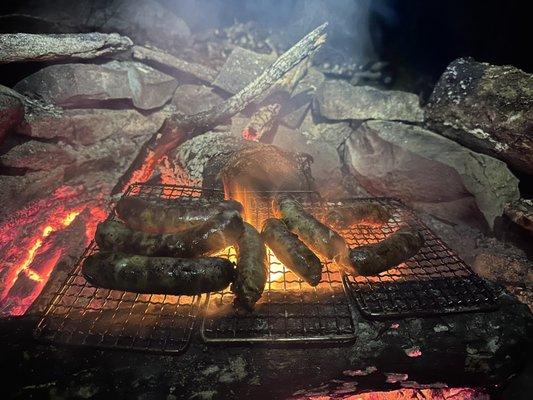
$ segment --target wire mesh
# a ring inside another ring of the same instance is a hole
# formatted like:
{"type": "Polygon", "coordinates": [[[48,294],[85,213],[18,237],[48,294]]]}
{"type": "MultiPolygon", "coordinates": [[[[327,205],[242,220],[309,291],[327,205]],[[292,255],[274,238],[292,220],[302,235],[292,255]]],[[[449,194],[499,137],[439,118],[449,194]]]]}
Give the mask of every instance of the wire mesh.
{"type": "MultiPolygon", "coordinates": [[[[249,314],[236,314],[232,307],[234,297],[229,289],[208,295],[205,308],[205,313],[201,328],[201,334],[204,341],[210,343],[277,343],[281,342],[300,343],[327,342],[347,342],[356,339],[356,332],[351,301],[345,291],[340,271],[328,261],[322,259],[322,279],[316,287],[312,287],[300,279],[285,267],[275,256],[270,249],[267,250],[270,272],[263,295],[256,305],[254,312],[249,314]]],[[[273,217],[271,207],[272,197],[270,193],[249,192],[238,195],[240,201],[247,205],[245,219],[259,229],[267,218],[273,217]]],[[[323,203],[315,192],[284,192],[296,197],[310,211],[319,218],[324,211],[323,203]]],[[[236,257],[235,251],[232,247],[225,250],[224,254],[232,260],[236,257]]]]}
{"type": "Polygon", "coordinates": [[[407,225],[423,234],[425,241],[424,245],[414,257],[394,268],[377,275],[368,277],[345,275],[344,280],[353,296],[361,313],[367,317],[376,319],[434,315],[460,312],[493,310],[497,305],[495,294],[480,277],[475,274],[468,265],[424,224],[415,214],[398,200],[385,198],[348,199],[334,204],[328,204],[328,208],[352,206],[366,202],[378,203],[389,211],[391,218],[381,226],[367,226],[354,224],[338,231],[352,248],[381,241],[403,226],[407,225]]]}
{"type": "MultiPolygon", "coordinates": [[[[86,250],[53,298],[35,332],[35,336],[41,339],[62,344],[168,353],[178,353],[184,350],[189,343],[201,305],[201,296],[148,295],[93,287],[85,279],[81,273],[81,267],[87,257],[97,251],[97,246],[93,241],[86,250]]],[[[150,185],[132,184],[124,195],[142,197],[148,199],[165,199],[176,200],[177,204],[198,201],[203,197],[213,200],[219,200],[224,197],[223,192],[215,190],[203,190],[199,188],[168,185],[150,185]]],[[[113,212],[108,218],[114,218],[113,212]]]]}

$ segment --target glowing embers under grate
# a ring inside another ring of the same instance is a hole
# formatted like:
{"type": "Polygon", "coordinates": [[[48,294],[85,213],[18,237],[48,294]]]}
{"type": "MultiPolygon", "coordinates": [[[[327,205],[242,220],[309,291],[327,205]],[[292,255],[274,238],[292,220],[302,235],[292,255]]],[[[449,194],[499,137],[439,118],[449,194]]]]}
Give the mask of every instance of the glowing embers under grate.
{"type": "MultiPolygon", "coordinates": [[[[263,343],[289,342],[296,343],[329,342],[341,342],[356,339],[352,308],[352,304],[345,290],[340,271],[330,262],[322,261],[322,279],[316,287],[312,287],[285,268],[269,249],[268,254],[270,269],[270,275],[264,292],[253,313],[244,315],[237,315],[232,308],[233,296],[229,289],[222,292],[212,293],[208,296],[205,314],[201,330],[202,337],[206,342],[263,343]]],[[[273,217],[271,205],[272,193],[264,192],[239,192],[235,197],[245,205],[245,215],[248,222],[260,229],[267,218],[273,217]]],[[[324,216],[325,208],[316,192],[289,192],[301,202],[307,210],[320,219],[324,216]]],[[[235,253],[234,248],[228,248],[225,255],[234,261],[235,253]]]]}
{"type": "Polygon", "coordinates": [[[140,294],[92,287],[81,274],[81,266],[85,258],[97,250],[94,242],[87,249],[49,306],[35,333],[41,339],[63,344],[136,350],[147,350],[157,352],[180,352],[186,347],[189,341],[200,306],[200,296],[176,296],[140,294]]]}
{"type": "Polygon", "coordinates": [[[374,319],[442,314],[459,312],[493,310],[496,306],[496,299],[493,292],[480,277],[475,274],[445,243],[431,232],[428,227],[417,218],[414,213],[397,200],[379,198],[377,199],[356,199],[343,201],[343,205],[355,204],[362,201],[373,201],[385,206],[393,215],[386,225],[379,227],[364,227],[360,225],[354,225],[344,230],[339,231],[352,248],[366,244],[375,243],[382,240],[406,224],[421,232],[426,240],[424,246],[413,258],[391,270],[382,273],[377,276],[365,277],[344,276],[345,283],[349,286],[360,311],[366,316],[374,319]]]}
{"type": "MultiPolygon", "coordinates": [[[[340,272],[329,263],[323,263],[322,280],[316,287],[312,287],[298,278],[281,264],[269,249],[268,254],[270,269],[270,275],[264,292],[252,314],[236,315],[232,306],[234,296],[229,290],[209,294],[207,302],[206,311],[201,330],[202,338],[207,342],[288,342],[305,343],[331,341],[340,342],[355,339],[355,331],[350,302],[345,292],[340,272]]],[[[235,256],[235,249],[229,248],[225,254],[231,258],[235,256]]]]}

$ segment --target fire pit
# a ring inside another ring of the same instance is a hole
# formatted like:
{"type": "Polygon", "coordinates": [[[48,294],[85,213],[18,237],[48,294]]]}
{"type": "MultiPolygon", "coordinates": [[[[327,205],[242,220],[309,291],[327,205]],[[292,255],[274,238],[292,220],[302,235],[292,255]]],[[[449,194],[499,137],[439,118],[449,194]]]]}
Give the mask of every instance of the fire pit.
{"type": "Polygon", "coordinates": [[[392,398],[464,399],[517,398],[532,391],[519,386],[531,380],[531,340],[533,336],[531,262],[532,203],[531,66],[523,49],[512,45],[525,35],[517,30],[527,14],[500,0],[474,5],[433,2],[408,6],[397,2],[288,0],[280,2],[146,0],[148,1],[9,2],[0,6],[0,349],[5,372],[4,398],[122,398],[203,400],[245,398],[293,400],[381,399],[392,398]]]}
{"type": "MultiPolygon", "coordinates": [[[[315,287],[309,287],[278,261],[272,251],[268,248],[269,276],[265,291],[253,314],[237,315],[233,308],[233,295],[230,289],[205,296],[146,295],[92,287],[81,274],[81,267],[85,259],[97,250],[95,242],[90,245],[54,297],[36,331],[35,336],[57,343],[158,352],[178,353],[186,349],[194,329],[199,326],[197,319],[202,316],[200,331],[202,339],[207,343],[294,343],[299,344],[323,342],[338,344],[355,340],[357,336],[352,297],[363,314],[370,317],[387,318],[451,313],[457,312],[491,310],[496,307],[495,293],[399,201],[388,199],[356,199],[325,203],[316,192],[291,192],[320,220],[335,207],[372,201],[387,207],[392,217],[386,225],[378,227],[349,226],[339,231],[351,246],[379,242],[405,224],[415,225],[426,237],[424,248],[411,260],[375,277],[354,277],[342,274],[331,262],[323,261],[322,281],[315,287]]],[[[177,206],[194,203],[198,199],[208,199],[216,203],[224,198],[224,191],[181,186],[135,184],[128,189],[124,196],[135,196],[152,200],[174,199],[177,206]]],[[[238,195],[246,206],[244,213],[248,222],[260,227],[266,219],[272,217],[270,193],[245,192],[238,195]]],[[[235,248],[229,247],[220,254],[235,263],[236,257],[235,248]]]]}

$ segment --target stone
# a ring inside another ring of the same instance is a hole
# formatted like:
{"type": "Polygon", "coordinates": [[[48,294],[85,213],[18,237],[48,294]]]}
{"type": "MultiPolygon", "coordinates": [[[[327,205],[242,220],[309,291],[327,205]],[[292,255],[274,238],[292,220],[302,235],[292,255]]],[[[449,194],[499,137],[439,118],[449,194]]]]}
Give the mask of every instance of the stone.
{"type": "Polygon", "coordinates": [[[161,111],[146,115],[134,110],[78,109],[66,109],[59,114],[35,113],[26,115],[25,121],[18,130],[18,133],[34,138],[45,139],[59,139],[67,143],[74,144],[90,145],[114,135],[129,138],[155,133],[161,126],[167,113],[161,111]]]}
{"type": "Polygon", "coordinates": [[[101,65],[79,64],[59,64],[46,67],[18,82],[15,88],[19,92],[40,98],[56,105],[71,108],[77,108],[84,106],[98,105],[99,108],[104,108],[112,102],[130,100],[136,108],[148,110],[160,107],[170,100],[178,84],[175,79],[141,63],[112,61],[101,65]]]}
{"type": "Polygon", "coordinates": [[[125,2],[118,0],[114,0],[111,5],[98,9],[92,15],[93,18],[88,22],[100,27],[101,31],[114,32],[119,32],[132,38],[136,44],[152,44],[164,49],[177,51],[181,47],[190,43],[191,37],[191,32],[185,21],[174,14],[169,8],[165,7],[157,1],[153,0],[131,1],[125,2]]]}
{"type": "Polygon", "coordinates": [[[527,230],[533,233],[533,200],[521,198],[521,199],[507,205],[505,209],[505,214],[514,222],[518,225],[527,230]]]}
{"type": "Polygon", "coordinates": [[[56,22],[48,20],[47,19],[35,16],[23,14],[8,14],[0,16],[0,29],[2,33],[19,33],[22,31],[26,33],[43,34],[76,33],[79,31],[72,27],[64,25],[61,21],[56,22]]]}
{"type": "Polygon", "coordinates": [[[315,123],[311,121],[306,121],[306,124],[303,124],[300,131],[304,135],[314,140],[324,141],[332,145],[337,148],[353,133],[354,129],[346,122],[324,123],[315,123]]]}
{"type": "Polygon", "coordinates": [[[490,155],[506,162],[511,167],[528,174],[533,174],[533,76],[511,66],[496,66],[469,59],[461,58],[451,63],[438,81],[425,109],[425,116],[428,125],[431,129],[476,151],[490,155]]]}
{"type": "Polygon", "coordinates": [[[495,254],[491,252],[483,252],[477,255],[472,265],[474,271],[481,276],[504,285],[519,286],[528,286],[530,289],[533,288],[533,276],[529,273],[529,264],[527,260],[517,258],[511,259],[500,254],[495,254]]]}
{"type": "Polygon", "coordinates": [[[291,98],[283,106],[281,112],[281,123],[290,128],[296,129],[299,128],[308,113],[312,101],[315,93],[325,80],[324,75],[314,67],[308,67],[305,75],[295,86],[291,93],[291,98]]]}
{"type": "Polygon", "coordinates": [[[155,0],[136,0],[132,1],[112,0],[102,2],[82,1],[59,0],[23,3],[13,8],[13,12],[37,18],[41,21],[45,21],[49,25],[58,25],[62,33],[66,30],[85,31],[115,32],[130,37],[137,45],[152,44],[165,49],[177,50],[190,42],[191,38],[191,31],[185,22],[174,14],[171,10],[155,0]]]}
{"type": "Polygon", "coordinates": [[[76,158],[60,144],[43,142],[35,140],[30,140],[12,148],[6,153],[0,156],[0,164],[8,167],[39,171],[39,170],[46,171],[53,170],[59,166],[72,163],[76,158]]]}
{"type": "Polygon", "coordinates": [[[0,63],[39,61],[52,61],[86,59],[93,59],[108,56],[125,51],[131,48],[134,43],[127,37],[121,36],[115,33],[111,34],[95,33],[63,34],[30,34],[26,33],[4,34],[0,34],[0,63]]]}
{"type": "Polygon", "coordinates": [[[216,77],[216,72],[210,68],[201,64],[190,62],[174,56],[159,49],[142,47],[143,46],[133,46],[132,57],[137,60],[145,62],[149,64],[153,64],[157,67],[164,70],[167,69],[180,73],[184,73],[205,82],[210,82],[216,77]]]}
{"type": "Polygon", "coordinates": [[[213,91],[210,87],[199,85],[186,84],[178,87],[174,93],[171,102],[175,107],[177,112],[187,115],[191,115],[208,110],[223,101],[222,97],[213,92],[213,91]]]}
{"type": "Polygon", "coordinates": [[[229,93],[234,94],[242,89],[256,78],[269,66],[276,60],[276,56],[256,53],[239,47],[236,47],[229,56],[219,73],[213,82],[213,85],[218,87],[229,93]]]}
{"type": "Polygon", "coordinates": [[[409,122],[423,122],[423,112],[419,105],[419,100],[417,95],[410,93],[398,91],[385,91],[367,86],[353,86],[342,80],[326,80],[316,94],[315,99],[318,112],[324,117],[333,120],[393,120],[409,122]]]}
{"type": "Polygon", "coordinates": [[[493,227],[495,218],[502,215],[506,204],[519,198],[518,181],[503,162],[486,155],[474,152],[447,138],[422,128],[397,122],[379,121],[368,121],[358,128],[347,141],[347,156],[345,161],[364,187],[374,194],[397,197],[412,205],[430,203],[442,206],[433,208],[430,212],[440,208],[440,216],[452,222],[460,215],[462,219],[468,214],[471,201],[474,201],[489,227],[493,227]],[[464,210],[457,210],[457,205],[462,203],[464,210]],[[446,208],[451,205],[451,212],[447,215],[446,208]]]}
{"type": "Polygon", "coordinates": [[[29,172],[21,176],[17,175],[0,175],[0,185],[2,189],[0,192],[0,203],[3,205],[0,208],[0,222],[6,218],[13,212],[20,209],[28,202],[37,198],[44,198],[52,193],[64,180],[64,167],[62,166],[50,171],[41,171],[29,172]]]}
{"type": "Polygon", "coordinates": [[[21,123],[24,117],[24,106],[18,94],[14,91],[4,86],[0,85],[0,144],[3,140],[3,139],[21,123]]]}

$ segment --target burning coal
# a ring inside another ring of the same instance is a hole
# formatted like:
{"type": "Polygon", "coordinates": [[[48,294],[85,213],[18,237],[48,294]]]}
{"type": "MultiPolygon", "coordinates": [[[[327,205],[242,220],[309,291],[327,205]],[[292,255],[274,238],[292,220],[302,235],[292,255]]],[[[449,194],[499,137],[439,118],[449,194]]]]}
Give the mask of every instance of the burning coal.
{"type": "Polygon", "coordinates": [[[7,315],[23,315],[43,289],[54,268],[62,257],[70,253],[73,244],[69,242],[69,227],[81,217],[83,241],[83,245],[87,245],[94,236],[96,224],[106,216],[106,210],[93,200],[88,200],[81,189],[67,186],[62,186],[54,191],[48,198],[37,201],[20,210],[0,226],[0,236],[2,243],[0,247],[0,280],[2,288],[0,295],[0,314],[7,315]]]}

